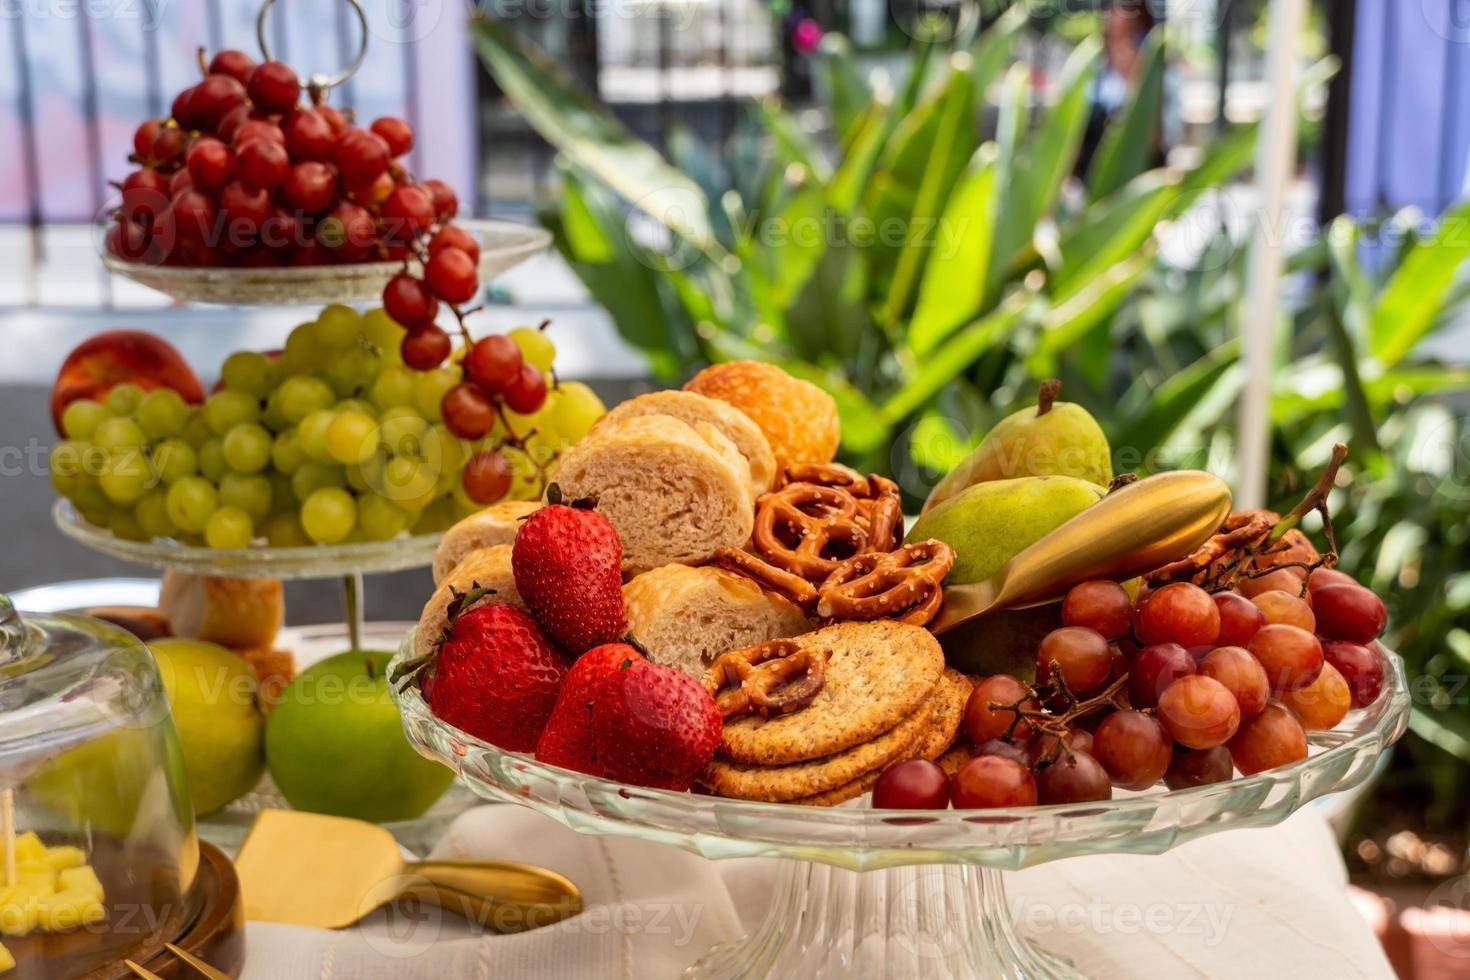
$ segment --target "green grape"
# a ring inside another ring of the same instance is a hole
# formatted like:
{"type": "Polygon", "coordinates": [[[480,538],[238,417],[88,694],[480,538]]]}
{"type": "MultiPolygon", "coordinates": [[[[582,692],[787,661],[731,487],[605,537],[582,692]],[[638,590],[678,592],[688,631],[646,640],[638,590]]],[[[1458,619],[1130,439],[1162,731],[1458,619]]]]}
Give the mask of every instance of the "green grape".
{"type": "Polygon", "coordinates": [[[345,472],[342,466],[313,461],[309,461],[302,464],[291,477],[292,492],[297,501],[304,501],[317,490],[326,487],[344,487],[346,482],[345,472]]]}
{"type": "Polygon", "coordinates": [[[301,421],[297,429],[297,438],[301,451],[307,459],[323,462],[331,462],[332,458],[327,445],[328,433],[336,416],[335,411],[328,409],[319,409],[312,412],[301,421]]]}
{"type": "Polygon", "coordinates": [[[436,424],[421,439],[421,458],[437,478],[438,474],[457,472],[462,469],[469,455],[468,444],[454,435],[442,424],[436,424]]]}
{"type": "Polygon", "coordinates": [[[222,506],[234,507],[244,511],[255,523],[263,522],[271,513],[274,495],[274,489],[271,479],[265,475],[228,472],[219,480],[219,501],[222,506]]]}
{"type": "Polygon", "coordinates": [[[254,535],[253,525],[250,516],[245,511],[233,506],[222,506],[209,517],[204,530],[205,540],[209,547],[217,549],[239,549],[249,547],[254,535]]]}
{"type": "Polygon", "coordinates": [[[106,524],[115,536],[124,540],[135,541],[142,541],[147,540],[147,536],[130,508],[113,508],[106,524]]]}
{"type": "Polygon", "coordinates": [[[303,503],[301,509],[301,523],[307,534],[312,540],[320,544],[332,544],[341,541],[349,535],[355,526],[357,515],[354,499],[346,490],[334,487],[323,487],[313,492],[303,503]]]}
{"type": "Polygon", "coordinates": [[[304,323],[294,328],[289,335],[283,349],[279,365],[282,372],[288,375],[311,375],[326,359],[327,353],[318,342],[313,323],[304,323]]]}
{"type": "Polygon", "coordinates": [[[264,427],[254,424],[244,424],[232,427],[223,437],[222,446],[225,462],[231,469],[244,473],[253,473],[262,470],[270,463],[273,444],[272,436],[264,427]]]}
{"type": "Polygon", "coordinates": [[[126,449],[115,451],[103,466],[97,481],[110,501],[122,504],[133,504],[158,483],[146,454],[139,450],[126,449]]]}
{"type": "Polygon", "coordinates": [[[402,509],[416,512],[429,505],[437,494],[437,473],[419,461],[404,457],[396,457],[388,461],[383,471],[381,494],[402,509]]]}
{"type": "Polygon", "coordinates": [[[367,540],[381,541],[393,538],[407,527],[409,515],[388,500],[380,496],[370,494],[359,498],[357,506],[357,528],[367,540]]]}
{"type": "Polygon", "coordinates": [[[355,343],[360,333],[360,318],[354,309],[342,304],[332,304],[323,308],[311,328],[314,336],[322,347],[330,349],[342,348],[355,343]]]}
{"type": "Polygon", "coordinates": [[[292,483],[292,477],[280,472],[273,472],[267,477],[271,485],[271,498],[270,515],[274,515],[286,511],[294,512],[299,502],[296,498],[292,483]]]}
{"type": "Polygon", "coordinates": [[[266,535],[269,545],[276,548],[295,547],[310,547],[313,543],[302,527],[298,513],[293,511],[279,513],[272,517],[266,525],[266,535]]]}
{"type": "Polygon", "coordinates": [[[294,424],[287,418],[282,410],[279,396],[280,388],[276,388],[267,396],[261,419],[264,425],[274,433],[278,433],[290,427],[294,424]]]}
{"type": "Polygon", "coordinates": [[[457,521],[456,510],[453,499],[449,497],[443,497],[434,501],[421,512],[412,526],[411,531],[413,535],[437,534],[447,530],[457,521]]]}
{"type": "Polygon", "coordinates": [[[455,504],[457,512],[462,516],[467,516],[483,509],[485,505],[479,503],[469,496],[462,479],[458,473],[452,475],[452,485],[449,489],[449,493],[455,504]]]}
{"type": "Polygon", "coordinates": [[[84,398],[73,401],[67,405],[62,414],[62,430],[69,439],[90,439],[98,426],[109,414],[105,406],[91,399],[84,398]]]}
{"type": "Polygon", "coordinates": [[[124,382],[114,386],[109,390],[104,399],[104,403],[108,411],[115,416],[124,416],[132,414],[137,408],[144,396],[144,390],[138,385],[124,382]]]}
{"type": "Polygon", "coordinates": [[[271,450],[271,459],[274,469],[280,473],[290,475],[306,460],[306,455],[300,444],[298,429],[290,427],[276,435],[271,450]]]}
{"type": "Polygon", "coordinates": [[[193,447],[197,449],[214,436],[204,418],[202,410],[192,410],[191,416],[182,433],[182,438],[193,447]]]}
{"type": "Polygon", "coordinates": [[[440,404],[445,394],[461,380],[462,370],[456,365],[445,365],[426,372],[418,372],[415,381],[415,398],[414,403],[422,416],[434,422],[442,421],[440,404]]]}
{"type": "Polygon", "coordinates": [[[406,367],[394,365],[384,368],[373,383],[370,392],[372,400],[381,411],[398,406],[413,406],[416,402],[415,394],[416,388],[415,382],[419,373],[406,367]]]}
{"type": "Polygon", "coordinates": [[[545,489],[543,476],[525,452],[513,446],[505,446],[500,451],[510,465],[511,471],[511,485],[506,499],[519,500],[538,500],[545,489]]]}
{"type": "Polygon", "coordinates": [[[571,442],[558,434],[544,433],[538,427],[524,442],[524,448],[535,463],[544,469],[549,467],[562,452],[571,445],[571,442]]]}
{"type": "Polygon", "coordinates": [[[204,530],[210,517],[218,507],[218,495],[213,483],[201,476],[187,476],[176,482],[169,487],[166,499],[167,516],[174,525],[185,531],[198,533],[204,530]]]}
{"type": "Polygon", "coordinates": [[[96,474],[89,469],[89,457],[92,453],[91,444],[78,440],[64,440],[56,444],[50,453],[49,462],[50,479],[54,488],[65,497],[73,498],[81,488],[93,483],[96,474]]]}
{"type": "Polygon", "coordinates": [[[179,438],[166,439],[154,446],[151,452],[154,469],[160,480],[166,483],[172,483],[183,477],[192,475],[199,470],[198,452],[185,441],[179,438]]]}
{"type": "Polygon", "coordinates": [[[333,410],[338,413],[350,411],[362,413],[376,419],[379,413],[377,407],[370,401],[358,398],[347,398],[338,402],[333,406],[333,410]]]}
{"type": "Polygon", "coordinates": [[[142,449],[148,445],[148,437],[142,428],[133,419],[124,417],[111,417],[102,421],[94,430],[92,442],[105,450],[142,449]]]}
{"type": "Polygon", "coordinates": [[[345,467],[347,483],[349,487],[359,494],[375,494],[383,484],[384,473],[389,457],[387,453],[380,450],[375,452],[367,459],[359,463],[350,464],[345,467]]]}
{"type": "Polygon", "coordinates": [[[360,411],[349,410],[337,412],[326,434],[326,448],[332,459],[344,464],[361,462],[371,457],[377,450],[379,437],[377,423],[373,416],[360,411]]]}
{"type": "Polygon", "coordinates": [[[144,534],[149,538],[162,538],[171,537],[177,530],[168,515],[167,502],[167,489],[159,487],[151,490],[138,500],[134,507],[134,516],[144,534]]]}
{"type": "Polygon", "coordinates": [[[379,418],[379,436],[382,443],[392,453],[402,455],[416,455],[422,452],[422,438],[429,429],[429,424],[412,406],[400,405],[386,409],[379,418]]]}
{"type": "Polygon", "coordinates": [[[253,351],[235,351],[226,358],[221,369],[221,378],[225,388],[243,391],[257,398],[266,398],[280,381],[280,371],[278,365],[267,355],[253,351]]]}
{"type": "Polygon", "coordinates": [[[380,363],[379,356],[363,343],[355,343],[334,356],[321,373],[339,395],[346,396],[366,390],[373,384],[379,373],[380,363]]]}
{"type": "Polygon", "coordinates": [[[136,419],[151,440],[156,440],[177,435],[183,432],[192,415],[190,407],[177,392],[169,388],[158,388],[148,393],[141,401],[136,411],[136,419]]]}
{"type": "Polygon", "coordinates": [[[90,523],[100,527],[106,527],[111,513],[112,505],[97,483],[92,482],[78,488],[76,493],[71,499],[79,513],[90,523]]]}
{"type": "Polygon", "coordinates": [[[295,375],[284,380],[278,390],[279,404],[282,414],[287,421],[299,424],[310,412],[331,407],[337,400],[336,394],[327,382],[309,375],[295,375]]]}
{"type": "Polygon", "coordinates": [[[523,360],[544,373],[549,371],[553,363],[556,351],[554,345],[546,335],[545,331],[527,327],[519,327],[508,332],[507,337],[514,342],[521,352],[523,360]]]}
{"type": "Polygon", "coordinates": [[[606,413],[605,405],[592,389],[582,382],[560,382],[556,388],[549,392],[547,402],[538,414],[538,420],[543,420],[553,431],[573,443],[581,441],[596,421],[606,413]]]}
{"type": "Polygon", "coordinates": [[[228,469],[224,456],[222,442],[219,438],[211,438],[198,448],[197,452],[198,468],[199,473],[210,481],[218,481],[228,469]]]}
{"type": "Polygon", "coordinates": [[[392,356],[393,363],[401,363],[397,356],[403,338],[407,331],[389,317],[385,310],[380,307],[368,311],[361,316],[360,329],[362,335],[378,352],[382,356],[392,356]]]}
{"type": "Polygon", "coordinates": [[[261,410],[258,398],[246,392],[226,389],[214,393],[206,399],[203,409],[203,415],[212,433],[217,436],[222,436],[236,425],[254,423],[259,419],[261,410]]]}
{"type": "Polygon", "coordinates": [[[517,413],[507,408],[500,414],[503,418],[505,423],[503,427],[499,425],[499,419],[497,419],[497,426],[503,439],[508,435],[518,441],[526,438],[537,428],[537,416],[517,413]]]}

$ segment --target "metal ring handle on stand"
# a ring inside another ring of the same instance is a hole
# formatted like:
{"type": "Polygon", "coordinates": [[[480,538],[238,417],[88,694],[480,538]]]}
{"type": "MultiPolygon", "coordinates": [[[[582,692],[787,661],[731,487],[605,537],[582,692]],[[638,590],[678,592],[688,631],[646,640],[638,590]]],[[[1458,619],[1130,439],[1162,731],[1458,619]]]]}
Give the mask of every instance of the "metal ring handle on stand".
{"type": "MultiPolygon", "coordinates": [[[[361,40],[358,51],[351,62],[337,74],[328,76],[322,73],[315,73],[308,77],[307,87],[314,103],[319,103],[328,90],[345,82],[361,67],[367,53],[369,32],[367,16],[361,0],[344,0],[356,14],[361,31],[361,40]]],[[[266,27],[267,15],[278,0],[263,0],[257,19],[257,38],[264,60],[273,60],[268,45],[266,27]]]]}

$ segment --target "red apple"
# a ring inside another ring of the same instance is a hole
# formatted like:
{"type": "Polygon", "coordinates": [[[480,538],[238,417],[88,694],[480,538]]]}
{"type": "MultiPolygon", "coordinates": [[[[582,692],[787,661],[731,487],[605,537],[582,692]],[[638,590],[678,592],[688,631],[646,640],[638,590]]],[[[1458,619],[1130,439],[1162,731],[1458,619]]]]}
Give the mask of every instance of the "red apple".
{"type": "Polygon", "coordinates": [[[200,403],[204,397],[201,382],[178,351],[165,340],[142,330],[116,330],[103,333],[84,341],[67,356],[54,383],[51,395],[51,412],[57,432],[61,432],[61,415],[66,406],[73,401],[84,398],[100,400],[117,384],[130,382],[146,390],[162,387],[173,388],[189,403],[200,403]]]}

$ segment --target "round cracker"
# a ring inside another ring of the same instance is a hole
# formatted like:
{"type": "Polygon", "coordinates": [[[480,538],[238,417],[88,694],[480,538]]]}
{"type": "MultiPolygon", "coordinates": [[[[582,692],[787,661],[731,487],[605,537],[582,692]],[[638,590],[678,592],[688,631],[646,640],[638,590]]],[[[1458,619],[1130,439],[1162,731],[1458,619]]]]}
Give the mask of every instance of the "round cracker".
{"type": "Polygon", "coordinates": [[[928,760],[935,760],[949,750],[956,740],[972,686],[963,674],[948,667],[944,672],[938,689],[933,700],[935,705],[932,725],[918,749],[917,757],[928,760]]]}
{"type": "Polygon", "coordinates": [[[944,670],[943,651],[934,636],[924,628],[887,620],[839,623],[798,638],[804,645],[825,646],[833,652],[826,668],[824,686],[810,705],[791,714],[768,719],[748,715],[725,722],[720,751],[731,761],[749,766],[781,766],[833,756],[873,740],[910,716],[929,697],[944,670]]]}

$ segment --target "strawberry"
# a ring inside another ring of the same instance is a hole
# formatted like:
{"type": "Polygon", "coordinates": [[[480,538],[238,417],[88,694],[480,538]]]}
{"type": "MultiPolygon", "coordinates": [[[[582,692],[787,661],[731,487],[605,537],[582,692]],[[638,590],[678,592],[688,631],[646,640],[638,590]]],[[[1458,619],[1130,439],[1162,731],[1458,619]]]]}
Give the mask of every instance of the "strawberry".
{"type": "Polygon", "coordinates": [[[553,709],[568,666],[565,655],[555,648],[528,613],[505,603],[486,603],[461,614],[479,596],[472,592],[460,597],[423,688],[428,704],[437,717],[477,738],[511,751],[532,751],[553,709]]]}
{"type": "Polygon", "coordinates": [[[678,670],[643,660],[625,660],[600,686],[591,711],[593,748],[607,778],[634,784],[673,790],[687,790],[713,757],[721,738],[722,716],[713,699],[699,682],[678,670]]]}
{"type": "Polygon", "coordinates": [[[550,504],[533,513],[518,531],[512,549],[512,567],[518,593],[545,630],[573,655],[620,639],[626,630],[621,587],[622,544],[616,531],[607,518],[593,510],[593,502],[584,500],[562,505],[559,488],[553,483],[546,492],[550,504]]]}
{"type": "Polygon", "coordinates": [[[643,659],[636,649],[625,643],[612,643],[596,647],[581,655],[571,667],[562,685],[556,704],[536,746],[536,757],[540,761],[600,777],[604,772],[593,747],[591,723],[593,705],[604,682],[625,663],[637,662],[643,659]]]}

